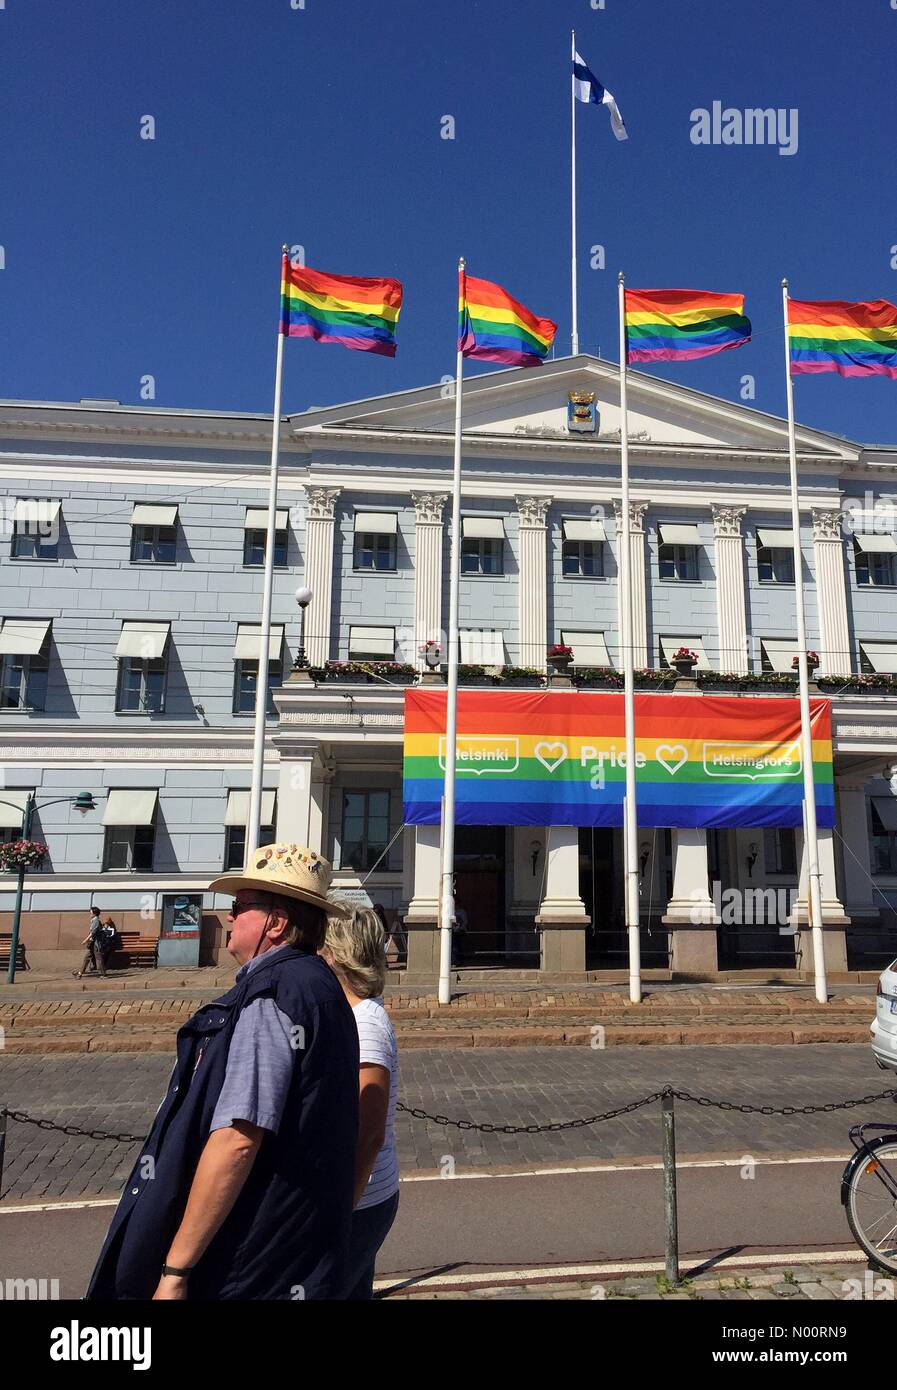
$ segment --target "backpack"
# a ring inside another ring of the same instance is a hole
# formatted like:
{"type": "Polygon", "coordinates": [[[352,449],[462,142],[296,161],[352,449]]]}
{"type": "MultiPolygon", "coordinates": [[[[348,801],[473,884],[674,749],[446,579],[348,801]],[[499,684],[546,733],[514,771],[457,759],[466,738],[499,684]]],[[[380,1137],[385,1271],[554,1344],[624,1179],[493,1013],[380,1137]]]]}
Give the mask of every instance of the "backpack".
{"type": "Polygon", "coordinates": [[[112,926],[105,926],[101,929],[103,938],[102,945],[102,950],[107,953],[116,950],[122,949],[122,940],[116,927],[112,926]]]}

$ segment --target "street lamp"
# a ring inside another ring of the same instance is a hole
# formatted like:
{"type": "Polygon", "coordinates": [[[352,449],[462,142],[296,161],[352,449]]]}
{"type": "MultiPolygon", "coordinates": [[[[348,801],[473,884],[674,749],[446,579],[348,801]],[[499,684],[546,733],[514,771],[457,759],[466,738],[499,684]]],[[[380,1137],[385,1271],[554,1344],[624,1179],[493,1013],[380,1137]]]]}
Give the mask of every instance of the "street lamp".
{"type": "Polygon", "coordinates": [[[293,671],[297,673],[304,673],[309,671],[309,664],[305,650],[305,633],[307,609],[313,597],[312,589],[301,585],[295,592],[295,598],[300,610],[301,621],[298,651],[293,666],[293,671]]]}
{"type": "MultiPolygon", "coordinates": [[[[23,863],[18,870],[18,880],[13,919],[7,982],[12,985],[15,981],[16,960],[19,941],[21,916],[26,868],[23,863]]],[[[47,806],[64,802],[71,803],[82,815],[97,808],[92,792],[82,792],[74,796],[62,797],[41,803],[41,809],[47,806]]],[[[38,809],[34,792],[30,790],[25,801],[22,826],[22,840],[29,840],[34,813],[38,809]]],[[[19,806],[15,803],[0,799],[0,804],[11,806],[18,810],[19,806]]]]}

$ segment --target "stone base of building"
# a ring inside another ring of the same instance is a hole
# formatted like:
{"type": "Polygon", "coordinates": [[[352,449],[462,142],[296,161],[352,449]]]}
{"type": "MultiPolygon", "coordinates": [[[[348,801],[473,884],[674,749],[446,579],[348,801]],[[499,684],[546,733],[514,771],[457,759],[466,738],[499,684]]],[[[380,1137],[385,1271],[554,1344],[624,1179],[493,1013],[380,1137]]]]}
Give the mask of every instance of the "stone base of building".
{"type": "Polygon", "coordinates": [[[663,924],[671,928],[669,935],[670,945],[670,968],[674,978],[715,979],[719,973],[717,928],[714,922],[679,924],[664,915],[663,924]]]}
{"type": "Polygon", "coordinates": [[[535,921],[540,930],[540,974],[581,975],[585,980],[586,972],[586,931],[588,920],[579,916],[566,920],[545,916],[536,916],[535,921]]]}

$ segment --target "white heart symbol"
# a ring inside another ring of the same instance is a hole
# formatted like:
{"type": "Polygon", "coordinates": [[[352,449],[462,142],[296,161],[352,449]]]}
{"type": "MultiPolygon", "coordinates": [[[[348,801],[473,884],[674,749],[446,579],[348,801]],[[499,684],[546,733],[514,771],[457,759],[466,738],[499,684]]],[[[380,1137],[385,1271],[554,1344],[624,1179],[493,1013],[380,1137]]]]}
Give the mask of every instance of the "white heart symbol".
{"type": "Polygon", "coordinates": [[[656,748],[656,760],[673,776],[688,760],[689,755],[688,750],[685,746],[681,745],[661,745],[656,748]]]}
{"type": "Polygon", "coordinates": [[[534,747],[534,755],[550,773],[554,772],[565,760],[568,756],[567,746],[561,742],[552,743],[540,742],[534,747]]]}

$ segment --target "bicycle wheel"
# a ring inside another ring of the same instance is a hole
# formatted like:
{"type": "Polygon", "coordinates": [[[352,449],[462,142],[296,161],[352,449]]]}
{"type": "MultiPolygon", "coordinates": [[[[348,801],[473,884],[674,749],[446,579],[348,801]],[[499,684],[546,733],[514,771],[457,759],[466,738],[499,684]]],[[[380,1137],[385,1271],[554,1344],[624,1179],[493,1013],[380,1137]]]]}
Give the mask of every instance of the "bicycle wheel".
{"type": "Polygon", "coordinates": [[[844,1202],[849,1226],[856,1241],[875,1263],[890,1272],[897,1273],[897,1138],[881,1137],[869,1143],[852,1158],[844,1174],[844,1202]]]}

